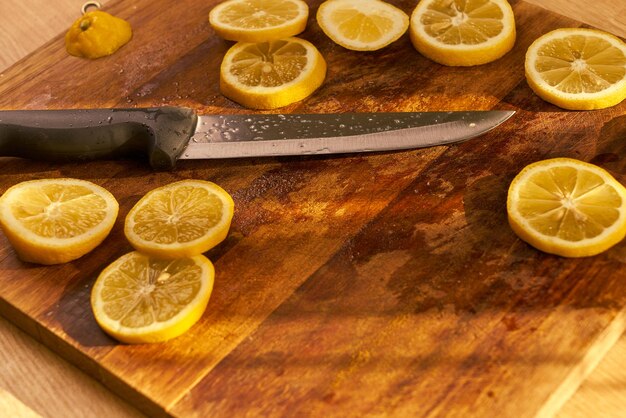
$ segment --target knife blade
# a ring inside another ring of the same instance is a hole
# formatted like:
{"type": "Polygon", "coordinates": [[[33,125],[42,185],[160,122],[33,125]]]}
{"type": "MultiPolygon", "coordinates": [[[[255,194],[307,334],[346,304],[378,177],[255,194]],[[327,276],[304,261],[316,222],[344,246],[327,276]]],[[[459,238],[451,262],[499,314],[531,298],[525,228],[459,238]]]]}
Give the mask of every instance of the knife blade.
{"type": "Polygon", "coordinates": [[[481,135],[501,124],[513,115],[513,111],[419,112],[315,114],[269,114],[197,115],[192,109],[180,107],[160,107],[162,108],[35,110],[18,110],[0,111],[0,156],[6,156],[55,161],[83,161],[147,155],[151,166],[156,169],[173,169],[178,159],[199,159],[349,153],[410,149],[456,143],[481,135]]]}

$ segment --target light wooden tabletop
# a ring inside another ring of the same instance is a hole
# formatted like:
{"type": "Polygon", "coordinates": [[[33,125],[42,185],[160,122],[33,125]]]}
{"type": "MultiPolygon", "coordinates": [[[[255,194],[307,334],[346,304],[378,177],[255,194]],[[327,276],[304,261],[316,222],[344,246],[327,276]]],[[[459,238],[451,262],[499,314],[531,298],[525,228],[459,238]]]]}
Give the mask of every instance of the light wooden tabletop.
{"type": "MultiPolygon", "coordinates": [[[[0,416],[25,417],[131,417],[142,416],[133,407],[122,401],[93,379],[63,360],[5,320],[0,317],[0,416]]],[[[614,344],[608,339],[605,349],[608,353],[598,365],[590,361],[582,371],[584,379],[574,376],[564,387],[555,403],[559,407],[556,417],[563,418],[596,417],[612,418],[623,417],[626,407],[626,333],[614,344]]],[[[4,76],[2,71],[67,29],[79,15],[84,0],[29,0],[25,2],[12,2],[1,0],[0,8],[0,77],[4,76]]],[[[525,0],[558,13],[626,38],[626,2],[622,0],[595,0],[591,7],[588,0],[525,0]]],[[[100,0],[102,4],[106,6],[107,0],[100,0]]],[[[556,411],[547,411],[550,416],[556,411]]]]}

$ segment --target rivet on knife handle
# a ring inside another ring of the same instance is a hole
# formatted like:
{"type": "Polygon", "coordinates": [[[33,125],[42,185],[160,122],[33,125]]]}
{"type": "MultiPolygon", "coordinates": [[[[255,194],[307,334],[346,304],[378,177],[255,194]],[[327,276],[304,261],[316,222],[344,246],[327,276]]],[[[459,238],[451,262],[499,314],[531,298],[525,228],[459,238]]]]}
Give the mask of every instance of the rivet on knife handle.
{"type": "Polygon", "coordinates": [[[83,161],[124,157],[133,157],[139,154],[147,155],[151,166],[156,169],[172,169],[194,132],[197,121],[197,117],[191,109],[176,107],[160,107],[162,108],[128,109],[31,110],[0,111],[0,156],[9,156],[52,161],[83,161]]]}

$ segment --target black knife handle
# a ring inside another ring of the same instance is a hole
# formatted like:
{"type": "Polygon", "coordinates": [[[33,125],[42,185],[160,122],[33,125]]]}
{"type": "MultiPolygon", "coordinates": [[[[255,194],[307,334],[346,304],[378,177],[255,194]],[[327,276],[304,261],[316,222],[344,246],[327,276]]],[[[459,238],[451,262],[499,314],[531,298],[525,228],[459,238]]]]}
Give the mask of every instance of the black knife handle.
{"type": "Polygon", "coordinates": [[[147,156],[151,166],[156,169],[173,169],[177,159],[184,150],[195,130],[197,122],[197,116],[193,110],[180,107],[160,107],[162,108],[124,109],[27,110],[0,111],[0,156],[8,156],[51,161],[85,161],[97,159],[110,159],[139,156],[147,156]]]}

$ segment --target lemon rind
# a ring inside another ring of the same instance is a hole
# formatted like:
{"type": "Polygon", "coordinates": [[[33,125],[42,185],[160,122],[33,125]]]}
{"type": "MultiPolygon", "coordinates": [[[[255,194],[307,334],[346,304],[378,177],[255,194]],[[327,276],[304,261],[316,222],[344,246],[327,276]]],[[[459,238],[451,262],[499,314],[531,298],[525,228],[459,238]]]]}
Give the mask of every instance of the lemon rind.
{"type": "Polygon", "coordinates": [[[507,216],[509,224],[515,233],[524,241],[536,248],[545,252],[566,257],[584,257],[596,255],[608,249],[623,240],[626,235],[626,189],[609,173],[600,167],[582,161],[566,158],[556,158],[540,161],[528,165],[514,178],[509,188],[507,200],[507,216]],[[620,214],[618,220],[595,237],[574,242],[555,237],[544,235],[535,230],[526,219],[517,210],[516,200],[521,187],[531,175],[539,170],[543,171],[555,167],[567,167],[565,166],[580,170],[584,168],[600,176],[606,183],[614,188],[620,195],[622,199],[622,204],[619,208],[615,208],[620,214]]]}
{"type": "Polygon", "coordinates": [[[75,260],[95,249],[109,234],[113,227],[117,218],[119,210],[119,205],[116,199],[109,191],[98,185],[85,180],[70,178],[54,178],[25,181],[17,184],[8,189],[0,198],[0,223],[9,241],[20,258],[24,261],[42,264],[59,264],[75,260]],[[96,226],[81,234],[68,238],[51,238],[39,236],[22,225],[21,221],[15,218],[10,207],[15,199],[14,192],[25,187],[49,184],[66,183],[70,185],[80,185],[90,190],[95,194],[103,198],[107,204],[105,217],[96,226]]]}
{"type": "Polygon", "coordinates": [[[123,262],[128,258],[142,254],[135,251],[123,255],[108,266],[100,273],[92,289],[91,296],[92,310],[97,323],[107,334],[122,342],[134,344],[139,343],[149,343],[162,342],[179,336],[186,332],[199,320],[206,309],[213,289],[215,272],[214,267],[210,260],[202,255],[190,257],[202,271],[200,279],[201,285],[195,298],[173,317],[163,322],[155,322],[148,326],[134,328],[120,325],[120,321],[110,319],[104,312],[104,302],[98,297],[103,288],[104,279],[123,262]]]}
{"type": "Polygon", "coordinates": [[[19,183],[11,187],[4,193],[0,199],[0,217],[5,223],[10,222],[11,228],[17,233],[30,242],[34,242],[54,248],[81,242],[88,238],[100,234],[102,230],[107,229],[107,225],[113,226],[118,213],[119,207],[118,203],[114,196],[107,190],[102,187],[90,182],[78,179],[62,178],[52,179],[31,180],[19,183]],[[13,192],[29,184],[34,185],[54,184],[67,183],[71,185],[79,184],[87,188],[105,200],[110,208],[115,210],[107,211],[106,215],[97,226],[79,235],[69,238],[51,238],[41,237],[22,225],[22,224],[13,214],[10,208],[14,197],[13,192]],[[62,241],[62,243],[58,243],[54,241],[62,241]]]}
{"type": "Polygon", "coordinates": [[[307,3],[301,0],[292,0],[290,1],[298,7],[298,16],[294,19],[286,21],[279,25],[262,28],[250,29],[240,27],[229,24],[218,19],[219,14],[226,8],[230,6],[231,2],[227,1],[219,4],[210,11],[209,16],[209,22],[216,34],[224,39],[239,42],[262,42],[276,40],[297,35],[306,29],[309,13],[309,8],[307,3]]]}
{"type": "MultiPolygon", "coordinates": [[[[271,94],[299,84],[307,76],[314,72],[317,62],[321,56],[315,53],[315,51],[306,47],[307,52],[306,56],[307,60],[307,64],[297,78],[289,82],[276,87],[254,86],[250,86],[240,83],[234,75],[229,71],[232,64],[231,58],[240,50],[255,43],[241,42],[232,47],[226,54],[222,63],[222,74],[225,82],[239,89],[246,89],[247,92],[255,92],[261,94],[271,94]]],[[[298,43],[315,47],[307,41],[299,40],[298,43]]],[[[297,38],[287,38],[286,41],[292,41],[297,38]]]]}
{"type": "Polygon", "coordinates": [[[593,93],[566,93],[546,83],[540,73],[535,66],[538,49],[548,41],[575,35],[590,36],[594,35],[612,44],[626,55],[626,44],[614,35],[598,30],[585,28],[560,28],[547,33],[535,40],[529,47],[526,53],[525,64],[526,79],[533,92],[546,101],[568,110],[592,110],[606,108],[618,104],[626,98],[626,76],[620,81],[601,91],[593,93]]]}
{"type": "Polygon", "coordinates": [[[234,210],[234,202],[229,194],[222,188],[214,183],[202,180],[181,180],[153,190],[141,198],[129,212],[125,219],[124,230],[125,235],[128,240],[135,249],[149,255],[169,259],[183,257],[191,257],[207,251],[223,241],[227,237],[234,210]],[[203,188],[220,199],[223,204],[222,218],[206,234],[214,233],[210,240],[205,236],[184,243],[170,244],[161,244],[145,240],[133,232],[135,224],[134,219],[134,214],[147,204],[152,196],[153,192],[176,188],[176,187],[182,184],[203,188]]]}
{"type": "Polygon", "coordinates": [[[283,39],[288,42],[295,42],[304,46],[306,50],[307,64],[297,78],[289,82],[276,87],[248,86],[241,83],[230,73],[230,65],[232,65],[232,57],[242,49],[254,43],[246,42],[240,42],[232,46],[224,57],[220,70],[220,90],[223,95],[245,107],[256,109],[272,109],[286,106],[304,99],[308,97],[322,85],[326,76],[327,64],[320,52],[311,42],[295,37],[283,39]]]}
{"type": "Polygon", "coordinates": [[[416,50],[426,57],[440,64],[448,66],[473,66],[486,64],[501,58],[511,50],[516,42],[517,34],[514,13],[509,3],[505,0],[489,0],[499,7],[503,14],[503,30],[496,36],[490,38],[484,43],[471,45],[465,44],[451,45],[443,43],[429,35],[423,28],[420,19],[430,2],[422,1],[416,6],[411,15],[409,32],[411,41],[416,50]]]}
{"type": "Polygon", "coordinates": [[[316,19],[323,32],[334,42],[347,49],[358,51],[375,51],[383,48],[398,40],[409,29],[409,16],[402,10],[388,3],[382,1],[376,0],[363,1],[359,0],[328,0],[320,5],[316,15],[316,19]],[[330,19],[330,15],[334,12],[340,3],[349,3],[354,5],[354,8],[362,12],[366,11],[370,14],[384,13],[389,16],[394,25],[377,43],[366,43],[353,40],[346,40],[344,36],[332,26],[324,24],[330,19]]]}

